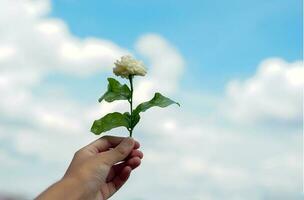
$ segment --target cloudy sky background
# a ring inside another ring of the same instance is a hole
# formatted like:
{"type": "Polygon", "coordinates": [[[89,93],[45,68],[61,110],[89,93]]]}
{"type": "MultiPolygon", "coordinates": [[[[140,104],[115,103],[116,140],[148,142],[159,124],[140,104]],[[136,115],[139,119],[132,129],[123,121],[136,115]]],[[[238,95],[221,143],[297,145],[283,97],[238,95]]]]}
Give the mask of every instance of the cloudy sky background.
{"type": "MultiPolygon", "coordinates": [[[[89,132],[92,121],[111,111],[120,111],[128,108],[124,102],[98,104],[97,100],[106,88],[106,77],[112,76],[113,61],[126,54],[131,54],[144,61],[149,69],[146,78],[137,78],[135,96],[137,103],[151,98],[154,91],[159,91],[179,101],[182,107],[171,106],[167,109],[154,109],[144,113],[141,122],[133,134],[141,142],[145,157],[142,165],[131,178],[127,186],[122,189],[114,199],[140,200],[167,199],[213,200],[224,199],[232,200],[243,199],[251,200],[266,199],[302,199],[303,157],[302,149],[304,68],[302,58],[302,4],[300,0],[240,1],[235,0],[229,1],[164,1],[114,0],[109,2],[76,0],[0,0],[0,192],[7,194],[21,194],[29,200],[62,176],[75,151],[97,137],[89,132]]],[[[125,129],[115,129],[108,134],[128,136],[125,129]]]]}

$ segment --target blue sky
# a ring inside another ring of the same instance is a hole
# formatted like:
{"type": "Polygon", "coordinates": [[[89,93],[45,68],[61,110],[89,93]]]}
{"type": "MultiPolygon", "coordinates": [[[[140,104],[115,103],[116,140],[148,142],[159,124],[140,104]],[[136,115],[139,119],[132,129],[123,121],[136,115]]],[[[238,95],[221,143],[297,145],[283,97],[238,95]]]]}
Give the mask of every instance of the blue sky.
{"type": "MultiPolygon", "coordinates": [[[[0,109],[0,193],[19,193],[31,199],[63,175],[75,151],[98,137],[89,132],[92,122],[109,112],[124,111],[129,108],[124,101],[98,104],[97,100],[106,88],[106,78],[112,75],[113,62],[121,56],[130,53],[143,60],[148,67],[148,75],[135,80],[135,99],[139,101],[150,99],[154,92],[159,91],[181,103],[181,107],[173,106],[166,109],[152,109],[144,113],[134,133],[145,155],[142,165],[131,178],[128,185],[114,198],[132,200],[136,199],[149,200],[157,199],[196,200],[242,199],[251,200],[267,199],[272,200],[303,199],[302,161],[303,157],[303,103],[304,69],[302,57],[302,3],[298,0],[239,1],[197,0],[179,1],[113,0],[109,1],[91,0],[0,0],[0,109]]],[[[106,134],[127,135],[124,129],[118,128],[106,134]]]]}
{"type": "Polygon", "coordinates": [[[302,4],[300,0],[275,0],[265,1],[261,0],[251,1],[234,0],[230,1],[206,0],[177,1],[159,0],[152,1],[132,0],[121,0],[105,1],[93,0],[89,1],[81,0],[54,0],[53,5],[52,16],[59,17],[65,20],[73,33],[80,37],[102,37],[114,41],[118,44],[129,49],[133,49],[133,44],[140,35],[151,32],[161,34],[177,47],[186,60],[187,69],[182,81],[182,88],[200,89],[214,93],[221,92],[226,82],[236,77],[246,77],[255,71],[258,64],[261,60],[271,57],[281,57],[288,61],[300,60],[302,56],[302,4]]]}

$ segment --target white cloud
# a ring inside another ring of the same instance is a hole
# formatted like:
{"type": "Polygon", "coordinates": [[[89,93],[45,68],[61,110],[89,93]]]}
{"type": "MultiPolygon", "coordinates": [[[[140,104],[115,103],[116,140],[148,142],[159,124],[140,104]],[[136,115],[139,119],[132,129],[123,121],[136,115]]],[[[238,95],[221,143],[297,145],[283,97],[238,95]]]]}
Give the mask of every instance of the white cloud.
{"type": "Polygon", "coordinates": [[[17,50],[16,49],[14,46],[6,45],[1,45],[0,48],[0,60],[5,60],[11,58],[15,55],[17,50]]]}
{"type": "Polygon", "coordinates": [[[24,0],[24,2],[20,1],[17,0],[18,3],[22,5],[25,9],[26,13],[27,13],[31,16],[42,16],[48,13],[49,13],[51,7],[50,4],[50,0],[24,0]],[[22,4],[23,3],[25,4],[22,4]]]}
{"type": "Polygon", "coordinates": [[[281,59],[269,59],[262,62],[259,67],[255,75],[243,81],[237,80],[232,81],[228,84],[226,93],[227,97],[223,100],[224,104],[221,108],[231,119],[243,123],[251,123],[253,124],[261,122],[272,122],[296,124],[302,123],[302,109],[303,105],[302,98],[304,83],[304,67],[303,62],[297,61],[299,62],[289,63],[281,59]]]}
{"type": "Polygon", "coordinates": [[[179,81],[183,73],[184,66],[184,62],[183,58],[176,48],[171,44],[164,38],[156,34],[147,34],[140,37],[136,43],[135,47],[138,53],[146,58],[148,66],[149,67],[147,77],[143,80],[139,80],[139,85],[136,90],[135,96],[138,101],[148,100],[146,99],[152,98],[155,91],[159,91],[169,95],[177,92],[179,85],[179,81]]]}
{"type": "Polygon", "coordinates": [[[151,67],[149,71],[149,75],[164,81],[166,80],[171,83],[168,87],[168,90],[174,90],[183,72],[184,66],[184,62],[183,58],[177,49],[164,38],[156,34],[146,34],[148,35],[141,36],[138,40],[136,44],[136,50],[141,54],[147,58],[151,67]]]}
{"type": "Polygon", "coordinates": [[[122,55],[128,52],[111,41],[94,38],[81,39],[71,34],[67,26],[62,20],[46,17],[50,9],[50,5],[49,1],[45,0],[32,1],[32,0],[21,1],[17,0],[1,0],[0,17],[0,26],[7,27],[0,32],[0,62],[14,55],[14,59],[1,64],[1,68],[12,69],[35,69],[35,71],[43,74],[52,71],[81,75],[89,75],[104,69],[108,70],[113,66],[112,61],[122,55]]]}

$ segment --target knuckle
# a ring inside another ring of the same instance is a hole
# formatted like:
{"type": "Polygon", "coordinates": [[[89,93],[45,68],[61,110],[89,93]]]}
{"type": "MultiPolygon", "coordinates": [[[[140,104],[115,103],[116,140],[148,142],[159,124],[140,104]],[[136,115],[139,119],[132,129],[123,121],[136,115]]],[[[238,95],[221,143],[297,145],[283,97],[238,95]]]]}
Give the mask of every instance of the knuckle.
{"type": "Polygon", "coordinates": [[[107,140],[111,137],[108,135],[104,135],[106,136],[103,136],[99,139],[103,139],[107,140]]]}
{"type": "Polygon", "coordinates": [[[106,135],[101,137],[100,136],[99,140],[102,141],[109,143],[110,143],[111,137],[112,136],[106,135]]]}
{"type": "Polygon", "coordinates": [[[120,146],[117,146],[117,147],[113,149],[119,156],[125,156],[128,152],[126,151],[128,150],[120,146]]]}
{"type": "Polygon", "coordinates": [[[100,137],[100,139],[107,139],[108,137],[108,135],[107,135],[100,137]]]}
{"type": "Polygon", "coordinates": [[[80,154],[80,150],[79,150],[75,152],[74,155],[75,156],[79,155],[80,154]]]}
{"type": "Polygon", "coordinates": [[[77,150],[74,154],[75,158],[76,157],[82,154],[83,150],[84,149],[81,149],[77,150]]]}

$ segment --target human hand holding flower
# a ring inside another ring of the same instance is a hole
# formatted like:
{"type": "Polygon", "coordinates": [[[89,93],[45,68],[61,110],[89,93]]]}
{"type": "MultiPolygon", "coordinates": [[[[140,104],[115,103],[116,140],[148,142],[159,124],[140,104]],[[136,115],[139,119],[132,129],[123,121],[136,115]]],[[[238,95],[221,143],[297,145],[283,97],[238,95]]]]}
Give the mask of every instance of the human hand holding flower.
{"type": "MultiPolygon", "coordinates": [[[[75,155],[66,173],[62,179],[53,185],[35,199],[40,200],[76,200],[80,199],[95,200],[106,200],[111,196],[126,182],[130,175],[131,171],[140,165],[143,154],[139,149],[139,143],[131,138],[125,138],[109,136],[104,136],[78,151],[75,155]]],[[[99,102],[103,101],[112,102],[118,100],[127,100],[130,105],[130,112],[120,113],[118,112],[110,113],[99,119],[94,121],[91,131],[96,134],[100,134],[104,132],[120,126],[126,127],[132,137],[132,131],[140,119],[140,113],[145,111],[153,106],[164,107],[174,104],[180,105],[159,93],[155,93],[154,97],[149,101],[141,103],[133,110],[133,80],[134,76],[145,76],[146,70],[142,62],[136,60],[129,56],[124,56],[121,60],[115,63],[116,66],[113,71],[116,75],[129,80],[130,84],[130,88],[125,84],[123,85],[113,78],[108,78],[108,89],[99,100],[99,102]]]]}
{"type": "Polygon", "coordinates": [[[105,136],[100,138],[76,152],[72,161],[66,173],[62,179],[53,185],[35,199],[38,200],[83,200],[81,199],[90,200],[105,200],[112,196],[128,179],[132,170],[139,166],[143,157],[143,153],[139,150],[140,144],[131,138],[126,138],[109,136],[105,136]]]}

